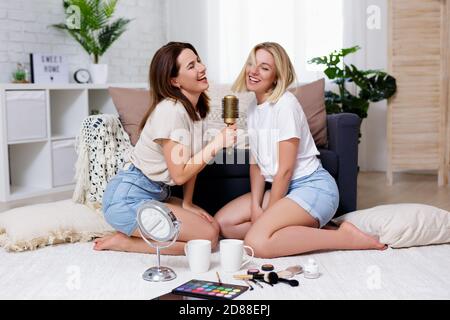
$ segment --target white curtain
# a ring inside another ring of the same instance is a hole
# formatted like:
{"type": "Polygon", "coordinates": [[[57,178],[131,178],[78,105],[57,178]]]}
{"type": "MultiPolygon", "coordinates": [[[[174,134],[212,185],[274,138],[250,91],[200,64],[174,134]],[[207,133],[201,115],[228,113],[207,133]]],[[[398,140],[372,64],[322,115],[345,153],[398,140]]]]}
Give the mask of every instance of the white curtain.
{"type": "Polygon", "coordinates": [[[260,42],[271,41],[280,43],[286,50],[294,64],[299,82],[308,82],[319,78],[323,76],[321,69],[306,63],[310,58],[327,54],[333,50],[343,48],[343,0],[216,0],[207,2],[208,17],[207,22],[207,40],[208,44],[207,55],[209,78],[218,83],[232,83],[235,79],[245,62],[249,52],[253,46],[260,42]]]}

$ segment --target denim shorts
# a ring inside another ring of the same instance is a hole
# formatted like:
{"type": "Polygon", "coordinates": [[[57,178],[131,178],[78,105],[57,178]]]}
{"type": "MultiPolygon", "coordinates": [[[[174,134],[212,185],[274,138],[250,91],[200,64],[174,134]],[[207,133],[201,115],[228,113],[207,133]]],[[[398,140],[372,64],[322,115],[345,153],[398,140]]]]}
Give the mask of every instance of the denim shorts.
{"type": "Polygon", "coordinates": [[[146,177],[140,170],[131,164],[128,168],[120,170],[108,183],[103,196],[103,203],[102,203],[105,220],[116,230],[130,236],[137,227],[136,217],[138,208],[145,202],[150,200],[165,201],[170,197],[170,187],[162,182],[153,181],[146,177]]]}
{"type": "Polygon", "coordinates": [[[311,174],[291,181],[288,188],[287,197],[295,202],[305,210],[319,222],[321,228],[329,222],[335,214],[339,204],[339,192],[334,178],[321,165],[311,174]]]}

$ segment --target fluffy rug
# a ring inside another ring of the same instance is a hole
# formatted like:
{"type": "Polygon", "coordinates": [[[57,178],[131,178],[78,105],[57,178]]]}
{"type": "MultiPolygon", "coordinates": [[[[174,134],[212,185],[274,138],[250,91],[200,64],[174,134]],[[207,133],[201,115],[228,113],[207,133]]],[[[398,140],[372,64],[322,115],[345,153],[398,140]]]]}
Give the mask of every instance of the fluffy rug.
{"type": "MultiPolygon", "coordinates": [[[[163,283],[152,283],[142,280],[142,274],[147,268],[156,264],[155,255],[151,255],[115,252],[99,252],[92,250],[92,243],[75,243],[47,247],[34,251],[9,253],[0,248],[0,299],[151,299],[162,294],[191,279],[216,280],[215,272],[219,271],[223,282],[245,285],[243,282],[233,280],[232,275],[220,271],[218,251],[214,253],[210,271],[204,274],[196,275],[189,271],[187,257],[162,256],[162,264],[173,268],[178,276],[175,280],[163,283]]],[[[259,267],[264,263],[271,263],[279,270],[298,264],[305,264],[310,257],[315,258],[319,265],[322,275],[319,279],[309,280],[300,275],[294,277],[300,281],[300,287],[290,287],[286,284],[281,283],[271,287],[265,284],[263,289],[257,287],[252,291],[246,291],[239,299],[414,299],[450,299],[450,274],[447,269],[450,264],[450,244],[402,249],[388,249],[384,251],[335,251],[275,259],[255,259],[249,267],[259,267]]]]}

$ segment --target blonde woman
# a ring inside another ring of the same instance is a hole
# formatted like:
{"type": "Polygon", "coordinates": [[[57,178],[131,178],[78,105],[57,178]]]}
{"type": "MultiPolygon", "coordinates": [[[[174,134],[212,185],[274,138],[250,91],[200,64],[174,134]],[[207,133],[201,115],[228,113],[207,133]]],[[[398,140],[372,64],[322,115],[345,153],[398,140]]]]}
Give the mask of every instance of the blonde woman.
{"type": "Polygon", "coordinates": [[[250,170],[251,192],[235,199],[222,208],[215,216],[221,228],[222,235],[227,238],[245,239],[245,243],[253,248],[257,257],[268,258],[293,255],[312,251],[330,249],[382,249],[386,247],[376,239],[362,232],[353,225],[345,221],[337,230],[321,229],[333,218],[339,203],[339,195],[337,186],[333,178],[322,166],[318,157],[319,153],[315,145],[304,113],[295,96],[286,89],[296,80],[294,68],[285,50],[277,43],[267,42],[256,45],[251,51],[246,63],[233,86],[234,91],[250,91],[255,93],[256,98],[248,109],[248,126],[250,141],[251,161],[250,170]],[[265,182],[271,183],[271,190],[265,192],[265,182]]]}

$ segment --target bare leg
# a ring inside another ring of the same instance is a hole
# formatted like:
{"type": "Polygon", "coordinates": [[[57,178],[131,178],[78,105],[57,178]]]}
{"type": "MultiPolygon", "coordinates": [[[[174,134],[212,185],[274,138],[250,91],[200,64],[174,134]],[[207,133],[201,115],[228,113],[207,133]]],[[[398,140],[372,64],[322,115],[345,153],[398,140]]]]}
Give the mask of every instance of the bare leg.
{"type": "MultiPolygon", "coordinates": [[[[252,225],[251,220],[251,193],[247,193],[233,200],[220,209],[214,216],[220,226],[221,234],[226,238],[243,239],[252,225]]],[[[264,210],[267,206],[270,194],[270,191],[266,191],[263,200],[263,208],[264,210]]]]}
{"type": "Polygon", "coordinates": [[[381,250],[387,247],[380,243],[377,239],[366,234],[350,223],[345,222],[336,230],[330,230],[318,229],[318,222],[308,213],[296,203],[288,198],[283,198],[276,203],[262,215],[250,229],[245,238],[246,244],[251,246],[255,251],[255,256],[263,258],[270,258],[300,254],[312,251],[323,250],[370,249],[376,249],[381,250]]]}
{"type": "MultiPolygon", "coordinates": [[[[215,221],[211,223],[194,213],[186,210],[181,207],[181,199],[172,197],[165,204],[172,210],[175,215],[181,222],[181,228],[179,238],[173,245],[168,248],[161,250],[161,253],[171,255],[183,255],[185,243],[190,240],[195,239],[206,239],[211,240],[213,249],[217,246],[218,240],[219,226],[215,221]]],[[[106,236],[95,241],[94,250],[108,250],[143,253],[155,253],[156,250],[152,248],[142,239],[138,230],[135,230],[130,238],[119,231],[111,236],[106,236]]]]}

